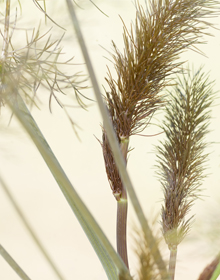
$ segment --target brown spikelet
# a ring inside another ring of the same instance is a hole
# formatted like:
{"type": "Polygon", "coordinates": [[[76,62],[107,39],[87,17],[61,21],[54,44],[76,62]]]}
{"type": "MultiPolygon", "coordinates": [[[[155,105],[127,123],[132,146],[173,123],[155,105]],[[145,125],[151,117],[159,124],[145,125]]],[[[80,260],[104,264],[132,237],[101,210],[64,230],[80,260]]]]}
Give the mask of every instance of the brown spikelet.
{"type": "Polygon", "coordinates": [[[103,136],[101,145],[102,145],[104,159],[107,177],[114,196],[115,196],[116,200],[119,200],[121,196],[122,188],[122,182],[120,177],[119,172],[115,163],[113,156],[107,137],[106,133],[103,128],[103,136]]]}

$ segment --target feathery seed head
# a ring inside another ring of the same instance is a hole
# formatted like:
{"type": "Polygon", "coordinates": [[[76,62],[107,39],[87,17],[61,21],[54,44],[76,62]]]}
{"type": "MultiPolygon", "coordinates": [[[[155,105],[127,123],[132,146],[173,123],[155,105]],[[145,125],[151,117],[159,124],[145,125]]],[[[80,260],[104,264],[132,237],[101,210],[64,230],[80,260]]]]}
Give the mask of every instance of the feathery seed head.
{"type": "Polygon", "coordinates": [[[217,9],[219,2],[213,0],[209,1],[199,0],[150,0],[146,11],[138,4],[137,9],[135,25],[129,33],[125,25],[123,34],[124,44],[124,53],[120,52],[113,41],[113,45],[115,53],[113,55],[114,65],[117,75],[117,80],[113,79],[110,70],[106,79],[111,91],[106,91],[106,102],[112,119],[116,126],[116,133],[128,136],[135,134],[143,130],[146,126],[150,117],[163,104],[163,96],[159,94],[163,88],[170,83],[168,77],[172,74],[179,71],[179,67],[182,63],[176,62],[182,52],[187,49],[192,47],[196,44],[203,43],[202,36],[211,24],[203,19],[214,16],[220,12],[217,9]]]}
{"type": "MultiPolygon", "coordinates": [[[[124,43],[124,53],[120,52],[115,43],[113,41],[114,54],[112,55],[117,76],[115,80],[109,71],[106,80],[109,86],[110,90],[106,90],[106,94],[105,101],[117,136],[120,141],[120,135],[128,138],[132,135],[139,133],[145,129],[155,111],[163,105],[164,101],[164,96],[160,93],[166,86],[170,84],[170,75],[179,71],[182,62],[176,62],[180,55],[185,49],[193,48],[195,44],[204,43],[202,36],[211,24],[204,19],[219,14],[218,6],[220,2],[213,0],[208,1],[202,0],[149,0],[146,11],[137,3],[136,20],[134,26],[129,33],[124,23],[124,31],[123,35],[124,43]]],[[[103,150],[105,161],[108,165],[106,169],[110,166],[116,168],[109,146],[103,143],[103,150]]],[[[186,154],[184,154],[184,159],[191,151],[189,142],[186,147],[186,154]]],[[[109,176],[113,169],[107,172],[110,182],[112,177],[118,178],[118,172],[114,171],[117,176],[109,176]]],[[[179,199],[182,200],[185,192],[178,194],[179,199]]],[[[171,183],[174,179],[170,173],[168,179],[171,183]]],[[[176,123],[171,122],[170,127],[176,127],[176,123]]],[[[189,133],[184,127],[182,134],[189,133]]],[[[104,135],[103,138],[107,142],[105,131],[103,130],[104,135]]],[[[170,134],[169,127],[165,133],[170,134]]],[[[198,131],[197,137],[202,136],[198,131]]],[[[180,140],[179,146],[183,145],[180,140]]],[[[115,189],[113,192],[118,193],[115,189]]]]}
{"type": "Polygon", "coordinates": [[[208,126],[210,119],[210,107],[213,101],[212,83],[209,82],[207,76],[200,70],[192,77],[189,70],[187,74],[183,74],[183,79],[178,78],[177,83],[174,89],[174,92],[170,92],[170,100],[167,105],[165,120],[163,124],[163,128],[166,135],[166,138],[157,149],[158,150],[159,174],[163,188],[164,194],[164,205],[162,208],[162,223],[163,233],[168,246],[178,245],[187,233],[189,229],[191,219],[184,221],[194,201],[199,195],[199,188],[205,175],[203,174],[204,168],[204,164],[208,155],[203,153],[207,143],[203,140],[208,131],[208,126]]]}

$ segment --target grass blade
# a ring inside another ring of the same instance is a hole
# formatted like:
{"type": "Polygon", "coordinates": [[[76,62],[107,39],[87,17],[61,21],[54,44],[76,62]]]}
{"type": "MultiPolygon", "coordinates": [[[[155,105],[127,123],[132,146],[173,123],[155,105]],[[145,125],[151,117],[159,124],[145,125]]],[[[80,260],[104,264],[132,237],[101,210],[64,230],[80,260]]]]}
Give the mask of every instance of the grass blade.
{"type": "Polygon", "coordinates": [[[30,225],[25,217],[25,216],[21,209],[15,200],[13,196],[8,187],[0,175],[0,183],[6,194],[22,221],[29,233],[40,250],[49,264],[56,275],[57,275],[58,279],[63,280],[64,278],[61,274],[57,267],[54,263],[41,242],[34,232],[34,231],[30,225]]]}
{"type": "Polygon", "coordinates": [[[87,208],[74,189],[71,183],[67,177],[41,132],[26,106],[23,100],[16,91],[16,103],[9,95],[5,95],[5,100],[11,108],[32,139],[52,173],[65,197],[76,216],[97,254],[102,264],[109,279],[112,280],[118,279],[116,268],[124,275],[129,277],[123,279],[131,279],[129,272],[121,259],[116,252],[93,217],[87,208]]]}
{"type": "Polygon", "coordinates": [[[0,245],[0,253],[5,260],[10,266],[19,276],[21,279],[26,280],[31,280],[21,268],[10,255],[3,247],[4,246],[0,245]]]}

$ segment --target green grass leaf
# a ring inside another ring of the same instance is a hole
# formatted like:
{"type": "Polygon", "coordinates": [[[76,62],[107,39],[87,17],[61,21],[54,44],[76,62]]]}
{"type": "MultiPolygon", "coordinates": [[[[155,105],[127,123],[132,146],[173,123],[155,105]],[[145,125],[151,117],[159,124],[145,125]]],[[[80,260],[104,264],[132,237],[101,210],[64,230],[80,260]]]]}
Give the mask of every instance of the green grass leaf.
{"type": "Polygon", "coordinates": [[[77,218],[91,243],[101,262],[104,268],[109,280],[114,280],[118,279],[118,270],[125,278],[123,279],[132,279],[125,265],[114,249],[97,223],[81,199],[76,192],[59,163],[32,116],[26,106],[23,100],[17,92],[16,94],[16,101],[13,100],[12,96],[5,95],[5,99],[8,104],[16,116],[29,134],[49,168],[70,206],[77,218]]]}

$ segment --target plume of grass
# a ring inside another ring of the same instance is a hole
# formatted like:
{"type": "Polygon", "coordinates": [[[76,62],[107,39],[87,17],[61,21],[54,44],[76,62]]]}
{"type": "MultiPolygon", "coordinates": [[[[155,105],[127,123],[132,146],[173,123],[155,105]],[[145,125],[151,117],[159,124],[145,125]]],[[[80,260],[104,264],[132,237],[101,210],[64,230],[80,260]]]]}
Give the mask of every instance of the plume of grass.
{"type": "Polygon", "coordinates": [[[190,0],[167,0],[161,1],[151,0],[146,11],[139,5],[137,7],[136,19],[134,28],[129,32],[124,24],[123,36],[124,42],[124,53],[120,52],[113,41],[114,52],[113,59],[114,66],[118,77],[114,79],[109,71],[106,80],[111,91],[106,91],[106,102],[118,136],[123,135],[127,137],[136,134],[144,129],[153,113],[161,106],[162,100],[162,96],[158,94],[170,82],[166,78],[178,70],[182,62],[176,62],[180,54],[187,49],[204,42],[202,35],[210,25],[204,18],[213,16],[218,13],[217,8],[218,1],[190,0]]]}
{"type": "MultiPolygon", "coordinates": [[[[130,136],[139,133],[144,130],[152,117],[155,111],[163,105],[163,97],[160,92],[166,86],[170,83],[169,76],[178,71],[182,62],[176,62],[180,55],[185,49],[193,48],[196,50],[195,44],[199,44],[204,42],[202,36],[210,25],[205,18],[217,15],[219,11],[217,9],[219,1],[187,0],[150,0],[146,8],[146,12],[137,2],[137,8],[135,25],[129,32],[125,25],[123,34],[124,44],[124,53],[120,52],[115,43],[113,41],[114,54],[112,54],[114,66],[117,76],[115,80],[109,70],[106,80],[109,86],[110,90],[106,90],[106,95],[105,100],[114,129],[122,151],[129,148],[124,149],[124,138],[128,146],[130,136]]],[[[127,209],[127,204],[126,187],[123,183],[119,181],[119,174],[113,158],[104,127],[102,145],[107,174],[113,193],[116,198],[118,206],[117,219],[117,228],[122,228],[117,231],[117,236],[118,252],[128,266],[126,247],[126,231],[127,209]],[[123,202],[123,208],[120,206],[123,202]]],[[[127,155],[125,153],[124,158],[126,162],[127,155]]]]}
{"type": "Polygon", "coordinates": [[[186,216],[189,212],[195,200],[199,195],[200,187],[204,178],[204,164],[207,159],[207,154],[203,153],[206,146],[205,137],[208,131],[208,127],[210,120],[210,106],[212,105],[214,94],[212,88],[213,84],[200,68],[196,73],[192,75],[189,70],[183,74],[183,78],[178,78],[173,92],[169,92],[169,99],[166,109],[165,120],[162,127],[165,133],[166,138],[157,149],[158,163],[158,173],[163,188],[164,196],[164,204],[162,207],[162,231],[166,242],[170,251],[170,261],[169,268],[172,280],[174,279],[177,249],[178,244],[180,243],[189,231],[192,217],[187,219],[186,216]]]}

